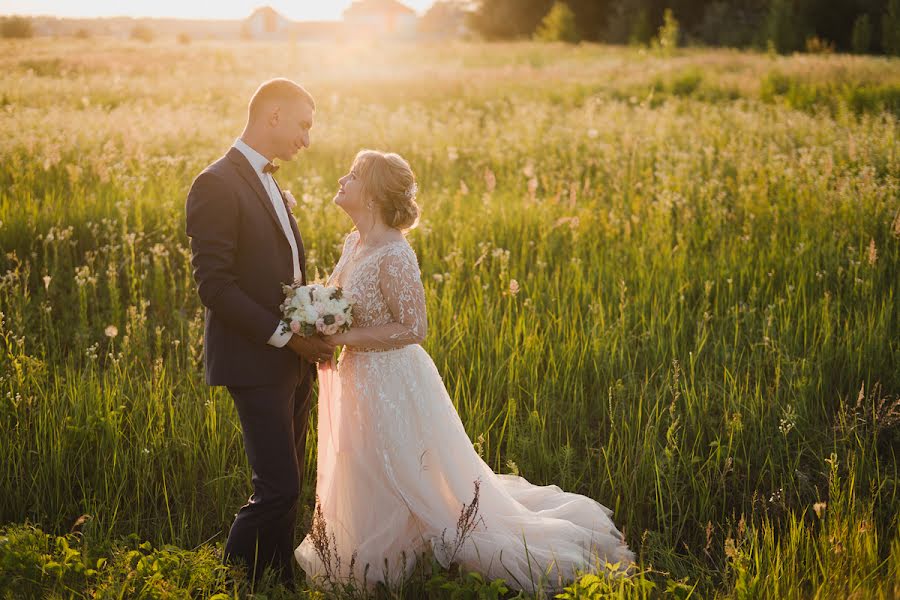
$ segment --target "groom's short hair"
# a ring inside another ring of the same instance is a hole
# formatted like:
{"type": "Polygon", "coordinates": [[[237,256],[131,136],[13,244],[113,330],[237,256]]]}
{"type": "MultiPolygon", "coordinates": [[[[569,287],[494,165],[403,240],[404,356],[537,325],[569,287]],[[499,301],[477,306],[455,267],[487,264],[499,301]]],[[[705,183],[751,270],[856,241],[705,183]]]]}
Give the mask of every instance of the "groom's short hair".
{"type": "Polygon", "coordinates": [[[254,118],[263,106],[272,102],[288,100],[298,100],[308,103],[313,110],[316,108],[314,100],[311,94],[304,88],[298,84],[286,78],[276,78],[264,82],[260,85],[251,98],[248,108],[249,118],[254,118]]]}

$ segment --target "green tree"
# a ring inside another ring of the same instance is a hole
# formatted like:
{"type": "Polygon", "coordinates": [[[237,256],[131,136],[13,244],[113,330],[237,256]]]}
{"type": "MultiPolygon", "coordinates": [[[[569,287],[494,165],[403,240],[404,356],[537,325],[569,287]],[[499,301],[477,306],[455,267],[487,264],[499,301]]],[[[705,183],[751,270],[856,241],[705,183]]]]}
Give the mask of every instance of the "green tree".
{"type": "Polygon", "coordinates": [[[664,12],[663,25],[658,29],[658,33],[656,41],[660,49],[665,53],[669,53],[678,46],[680,33],[680,27],[678,22],[675,18],[671,9],[666,8],[664,12]]]}
{"type": "Polygon", "coordinates": [[[891,55],[900,55],[900,0],[889,0],[887,4],[886,9],[881,21],[882,27],[882,48],[885,53],[891,55]]]}
{"type": "Polygon", "coordinates": [[[856,18],[853,26],[852,35],[852,48],[854,53],[861,54],[868,53],[871,47],[872,35],[872,28],[871,21],[868,14],[862,14],[856,18]]]}
{"type": "Polygon", "coordinates": [[[420,20],[418,28],[420,32],[438,36],[453,37],[464,33],[464,25],[467,13],[465,3],[460,0],[437,0],[420,20]]]}
{"type": "Polygon", "coordinates": [[[535,39],[542,41],[560,41],[570,43],[575,43],[579,41],[579,36],[576,24],[575,14],[567,4],[563,2],[557,1],[543,19],[535,34],[535,39]]]}
{"type": "Polygon", "coordinates": [[[470,13],[468,21],[469,26],[487,39],[504,39],[531,36],[552,4],[552,0],[479,0],[475,6],[475,10],[470,13]]]}
{"type": "Polygon", "coordinates": [[[631,20],[628,41],[632,45],[644,45],[648,44],[652,36],[652,32],[646,8],[641,7],[637,12],[633,19],[631,20]]]}
{"type": "Polygon", "coordinates": [[[771,0],[766,27],[767,40],[778,53],[786,53],[798,50],[800,37],[796,28],[793,0],[771,0]]]}
{"type": "Polygon", "coordinates": [[[34,34],[33,28],[31,20],[23,17],[13,16],[14,17],[4,18],[0,24],[0,35],[4,38],[31,38],[34,34]]]}

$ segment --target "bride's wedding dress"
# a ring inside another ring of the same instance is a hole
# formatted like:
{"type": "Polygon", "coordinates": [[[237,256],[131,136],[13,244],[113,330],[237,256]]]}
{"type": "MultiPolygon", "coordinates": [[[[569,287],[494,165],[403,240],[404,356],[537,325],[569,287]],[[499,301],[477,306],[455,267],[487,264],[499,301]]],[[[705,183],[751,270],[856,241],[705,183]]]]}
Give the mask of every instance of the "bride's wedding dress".
{"type": "Polygon", "coordinates": [[[605,563],[619,563],[624,570],[634,559],[610,517],[611,511],[588,497],[566,492],[555,486],[536,486],[517,476],[495,474],[474,449],[433,362],[420,344],[426,332],[425,300],[416,255],[405,240],[390,242],[359,258],[354,255],[360,237],[356,231],[349,236],[328,285],[341,285],[353,303],[354,327],[366,328],[372,342],[364,347],[345,348],[336,369],[326,366],[319,372],[317,502],[312,531],[295,550],[295,557],[309,577],[372,586],[378,580],[395,584],[410,574],[420,553],[430,549],[441,564],[458,563],[463,569],[482,573],[490,579],[503,578],[515,589],[557,588],[576,577],[578,571],[603,572],[605,563]]]}

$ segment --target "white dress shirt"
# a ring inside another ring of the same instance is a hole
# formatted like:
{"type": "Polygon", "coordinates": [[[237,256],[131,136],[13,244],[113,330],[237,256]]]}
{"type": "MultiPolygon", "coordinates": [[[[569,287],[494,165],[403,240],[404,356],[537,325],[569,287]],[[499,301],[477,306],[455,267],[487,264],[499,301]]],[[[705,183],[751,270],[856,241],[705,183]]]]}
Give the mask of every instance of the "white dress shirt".
{"type": "MultiPolygon", "coordinates": [[[[287,209],[276,184],[271,174],[262,172],[265,165],[269,163],[268,159],[239,138],[232,145],[245,156],[259,177],[264,189],[268,194],[283,231],[290,245],[293,265],[293,275],[295,280],[299,279],[301,275],[298,246],[290,225],[287,209]]],[[[282,334],[280,323],[267,343],[277,347],[284,347],[293,335],[290,331],[282,334]]]]}

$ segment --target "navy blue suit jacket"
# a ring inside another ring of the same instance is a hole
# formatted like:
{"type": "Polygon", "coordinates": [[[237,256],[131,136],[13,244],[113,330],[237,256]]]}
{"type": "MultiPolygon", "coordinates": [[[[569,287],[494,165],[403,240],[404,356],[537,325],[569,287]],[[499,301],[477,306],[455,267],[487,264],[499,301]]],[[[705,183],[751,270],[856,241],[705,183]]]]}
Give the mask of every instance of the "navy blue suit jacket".
{"type": "MultiPolygon", "coordinates": [[[[271,385],[312,374],[313,368],[287,347],[277,348],[267,343],[280,321],[279,306],[283,300],[282,284],[293,281],[292,252],[268,195],[255,171],[242,153],[232,147],[226,154],[201,172],[193,182],[186,201],[186,231],[191,243],[193,274],[205,312],[204,351],[206,380],[209,385],[244,386],[271,385]]],[[[288,209],[290,224],[297,243],[301,271],[305,284],[305,252],[296,222],[288,209]]]]}

